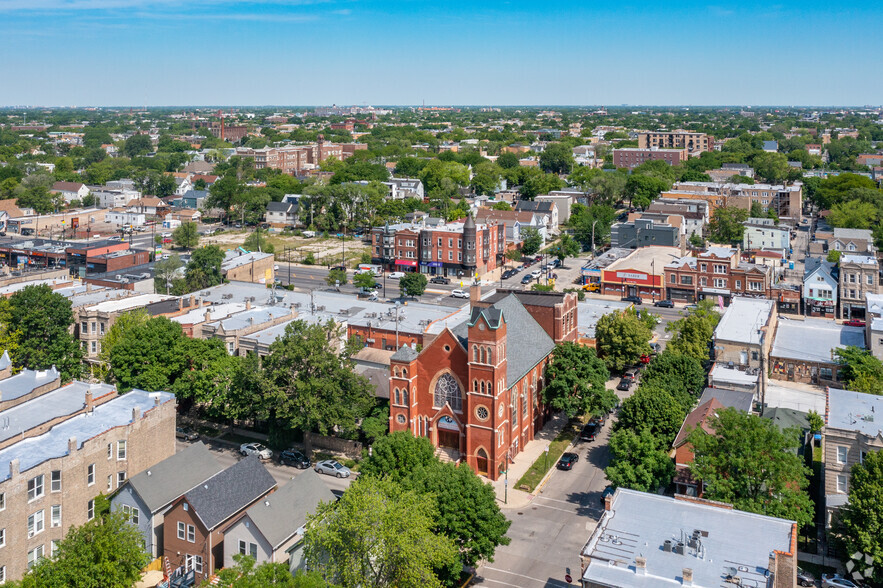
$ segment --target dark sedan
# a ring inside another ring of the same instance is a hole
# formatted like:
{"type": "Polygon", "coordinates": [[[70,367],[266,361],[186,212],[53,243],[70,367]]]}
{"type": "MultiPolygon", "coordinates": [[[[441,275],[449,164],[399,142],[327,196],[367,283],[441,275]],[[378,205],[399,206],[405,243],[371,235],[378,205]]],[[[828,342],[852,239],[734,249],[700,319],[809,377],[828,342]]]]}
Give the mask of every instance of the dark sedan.
{"type": "Polygon", "coordinates": [[[642,303],[642,299],[638,296],[633,295],[631,296],[625,296],[621,298],[621,301],[625,302],[629,302],[634,304],[637,305],[641,305],[642,303]]]}
{"type": "Polygon", "coordinates": [[[582,429],[579,436],[580,440],[585,441],[594,441],[596,437],[600,430],[600,426],[594,422],[588,422],[582,429]]]}
{"type": "Polygon", "coordinates": [[[428,280],[431,282],[429,283],[437,284],[441,284],[446,285],[450,284],[450,279],[447,278],[442,276],[436,276],[428,280]]]}
{"type": "Polygon", "coordinates": [[[667,308],[674,308],[674,303],[670,300],[659,300],[655,302],[654,301],[654,306],[658,307],[667,308]]]}
{"type": "Polygon", "coordinates": [[[562,455],[557,464],[557,468],[561,470],[571,470],[573,466],[579,459],[578,453],[567,452],[562,455]]]}
{"type": "Polygon", "coordinates": [[[311,466],[311,462],[304,454],[297,450],[291,449],[286,449],[279,454],[279,461],[281,465],[292,465],[299,469],[306,469],[311,466]]]}
{"type": "Polygon", "coordinates": [[[624,391],[628,391],[631,387],[634,382],[632,379],[626,378],[621,378],[620,382],[616,385],[617,390],[624,391]]]}

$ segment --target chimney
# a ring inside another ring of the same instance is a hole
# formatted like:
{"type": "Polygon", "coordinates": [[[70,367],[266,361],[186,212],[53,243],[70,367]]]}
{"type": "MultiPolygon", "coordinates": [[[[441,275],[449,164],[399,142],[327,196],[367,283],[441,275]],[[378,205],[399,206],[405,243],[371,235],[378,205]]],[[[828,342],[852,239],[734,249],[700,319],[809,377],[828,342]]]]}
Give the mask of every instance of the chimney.
{"type": "Polygon", "coordinates": [[[141,415],[141,409],[137,407],[133,407],[132,412],[132,422],[136,422],[140,419],[141,415]]]}
{"type": "Polygon", "coordinates": [[[205,313],[204,318],[205,322],[210,322],[211,318],[211,314],[210,310],[206,310],[205,313]]]}
{"type": "Polygon", "coordinates": [[[479,282],[475,282],[470,287],[470,305],[480,302],[481,298],[481,286],[479,282]]]}
{"type": "Polygon", "coordinates": [[[179,297],[178,302],[178,310],[181,311],[183,310],[183,298],[181,297],[179,297]]]}
{"type": "Polygon", "coordinates": [[[77,441],[76,437],[70,437],[68,441],[68,453],[69,455],[73,455],[77,450],[77,441]]]}
{"type": "Polygon", "coordinates": [[[88,413],[91,413],[94,407],[93,399],[93,395],[90,389],[85,394],[85,407],[88,413]]]}
{"type": "Polygon", "coordinates": [[[189,300],[189,308],[193,308],[195,303],[195,297],[192,293],[189,300]]]}
{"type": "Polygon", "coordinates": [[[686,245],[687,241],[686,237],[684,233],[683,232],[680,236],[679,240],[680,250],[680,256],[685,258],[686,254],[686,245]]]}
{"type": "Polygon", "coordinates": [[[693,586],[693,572],[692,568],[683,568],[682,573],[682,580],[683,578],[682,584],[685,586],[693,586]]]}
{"type": "Polygon", "coordinates": [[[635,557],[636,573],[639,575],[646,575],[646,558],[641,556],[635,557]]]}
{"type": "Polygon", "coordinates": [[[90,292],[92,288],[92,287],[91,283],[86,283],[86,292],[90,292]]]}
{"type": "Polygon", "coordinates": [[[11,460],[9,464],[9,469],[10,479],[14,478],[19,472],[20,462],[18,458],[11,460]]]}
{"type": "Polygon", "coordinates": [[[612,509],[612,495],[606,495],[605,498],[604,503],[605,511],[611,511],[612,509]]]}
{"type": "Polygon", "coordinates": [[[246,310],[250,310],[251,309],[251,305],[250,300],[246,300],[246,310]]]}

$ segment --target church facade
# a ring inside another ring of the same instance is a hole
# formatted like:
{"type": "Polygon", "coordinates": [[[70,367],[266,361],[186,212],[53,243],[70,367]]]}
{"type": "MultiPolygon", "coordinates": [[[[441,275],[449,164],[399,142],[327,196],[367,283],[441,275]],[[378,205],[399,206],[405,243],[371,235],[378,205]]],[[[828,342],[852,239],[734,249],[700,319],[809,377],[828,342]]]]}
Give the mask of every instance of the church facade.
{"type": "Polygon", "coordinates": [[[545,382],[545,371],[557,342],[576,339],[576,296],[566,294],[499,291],[483,301],[474,289],[469,318],[461,324],[444,331],[419,352],[408,346],[401,347],[390,359],[390,431],[409,430],[416,436],[424,436],[453,459],[465,461],[479,474],[495,480],[508,468],[508,464],[539,431],[550,415],[540,396],[545,382]]]}

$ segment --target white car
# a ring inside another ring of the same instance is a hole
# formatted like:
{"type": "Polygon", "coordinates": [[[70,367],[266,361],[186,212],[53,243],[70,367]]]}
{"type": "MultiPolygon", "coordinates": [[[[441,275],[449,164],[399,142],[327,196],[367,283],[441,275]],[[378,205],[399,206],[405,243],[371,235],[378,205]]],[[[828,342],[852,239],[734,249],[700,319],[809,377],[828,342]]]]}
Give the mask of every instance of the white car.
{"type": "Polygon", "coordinates": [[[392,272],[387,274],[387,277],[391,279],[400,279],[405,276],[404,272],[392,272]]]}
{"type": "Polygon", "coordinates": [[[535,270],[529,274],[535,278],[540,277],[543,273],[544,272],[538,269],[536,270],[535,270]]]}
{"type": "Polygon", "coordinates": [[[460,289],[456,289],[451,292],[451,296],[455,298],[469,298],[469,293],[464,290],[460,289]]]}
{"type": "Polygon", "coordinates": [[[256,454],[262,460],[268,460],[272,458],[272,451],[259,443],[245,443],[240,446],[240,453],[245,456],[256,454]]]}
{"type": "Polygon", "coordinates": [[[822,574],[822,588],[859,588],[859,585],[837,574],[822,574]]]}
{"type": "Polygon", "coordinates": [[[170,232],[165,232],[160,235],[164,238],[170,238],[172,237],[172,233],[170,232]]]}

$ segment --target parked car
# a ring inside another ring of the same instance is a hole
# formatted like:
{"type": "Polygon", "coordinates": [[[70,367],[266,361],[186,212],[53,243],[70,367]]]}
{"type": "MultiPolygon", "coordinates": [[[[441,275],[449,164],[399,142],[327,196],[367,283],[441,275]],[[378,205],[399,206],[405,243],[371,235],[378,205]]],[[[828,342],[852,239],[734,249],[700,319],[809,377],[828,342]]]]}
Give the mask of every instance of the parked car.
{"type": "Polygon", "coordinates": [[[857,319],[851,319],[844,322],[845,327],[846,326],[859,327],[865,327],[867,323],[863,320],[857,319]]]}
{"type": "Polygon", "coordinates": [[[629,296],[625,296],[621,298],[621,301],[626,302],[630,302],[636,305],[640,305],[642,304],[642,300],[639,296],[633,295],[629,296]]]}
{"type": "Polygon", "coordinates": [[[805,587],[811,587],[816,585],[816,579],[813,575],[798,567],[797,570],[797,585],[805,587]]]}
{"type": "Polygon", "coordinates": [[[597,292],[601,289],[598,283],[590,283],[582,286],[582,290],[589,292],[597,292]]]}
{"type": "Polygon", "coordinates": [[[588,422],[582,429],[579,436],[579,439],[585,441],[594,441],[597,435],[600,431],[600,428],[598,424],[594,422],[588,422]]]}
{"type": "Polygon", "coordinates": [[[633,383],[636,381],[637,377],[637,373],[635,369],[628,369],[623,373],[622,378],[626,378],[628,379],[633,383]]]}
{"type": "Polygon", "coordinates": [[[272,451],[268,448],[259,443],[245,443],[240,446],[240,453],[245,456],[256,454],[262,460],[268,460],[272,458],[272,451]]]}
{"type": "Polygon", "coordinates": [[[346,272],[347,270],[348,269],[344,266],[342,265],[338,265],[330,268],[330,271],[336,271],[334,270],[346,272]]]}
{"type": "Polygon", "coordinates": [[[391,272],[387,274],[387,277],[391,279],[400,279],[405,276],[404,272],[391,272]]]}
{"type": "Polygon", "coordinates": [[[667,299],[663,300],[659,300],[655,302],[654,301],[654,306],[658,307],[667,308],[674,308],[674,303],[670,300],[667,299]]]}
{"type": "Polygon", "coordinates": [[[458,289],[456,289],[451,292],[451,296],[455,298],[469,298],[469,293],[464,290],[458,289]]]}
{"type": "Polygon", "coordinates": [[[279,462],[283,465],[292,465],[299,469],[307,469],[312,465],[309,459],[304,454],[297,450],[293,449],[285,449],[279,455],[279,462]]]}
{"type": "Polygon", "coordinates": [[[176,427],[176,438],[188,441],[194,441],[199,439],[199,436],[197,432],[187,427],[176,427]]]}
{"type": "Polygon", "coordinates": [[[334,460],[325,460],[316,464],[315,468],[314,468],[317,473],[321,473],[329,475],[333,475],[339,478],[349,477],[351,475],[351,471],[346,467],[334,460]]]}
{"type": "Polygon", "coordinates": [[[603,427],[606,423],[606,416],[602,414],[602,415],[593,416],[590,420],[589,423],[593,422],[598,424],[600,428],[604,428],[603,427]]]}
{"type": "Polygon", "coordinates": [[[617,385],[616,388],[621,391],[628,391],[634,383],[634,380],[623,377],[617,385]]]}
{"type": "Polygon", "coordinates": [[[554,258],[549,264],[549,266],[553,269],[557,268],[561,266],[561,262],[558,258],[554,258]]]}
{"type": "Polygon", "coordinates": [[[429,281],[430,283],[447,285],[450,284],[450,279],[442,276],[433,276],[429,281]]]}
{"type": "Polygon", "coordinates": [[[822,574],[822,588],[861,588],[860,585],[850,580],[845,578],[838,574],[822,574]]]}
{"type": "Polygon", "coordinates": [[[579,455],[577,453],[567,452],[562,455],[557,464],[557,468],[561,470],[571,470],[573,466],[579,459],[579,455]]]}
{"type": "Polygon", "coordinates": [[[522,277],[521,284],[529,284],[534,281],[534,277],[530,274],[526,274],[523,278],[522,277]]]}
{"type": "Polygon", "coordinates": [[[534,261],[537,262],[542,261],[543,257],[542,255],[537,255],[534,257],[534,261]]]}
{"type": "Polygon", "coordinates": [[[170,232],[163,232],[162,234],[161,232],[161,237],[166,238],[170,238],[172,237],[172,233],[170,232]]]}
{"type": "Polygon", "coordinates": [[[689,304],[685,306],[683,310],[686,312],[692,312],[698,310],[698,305],[694,304],[689,304]]]}
{"type": "Polygon", "coordinates": [[[607,485],[601,494],[600,501],[603,506],[607,497],[611,496],[615,493],[615,489],[613,486],[607,485]]]}

